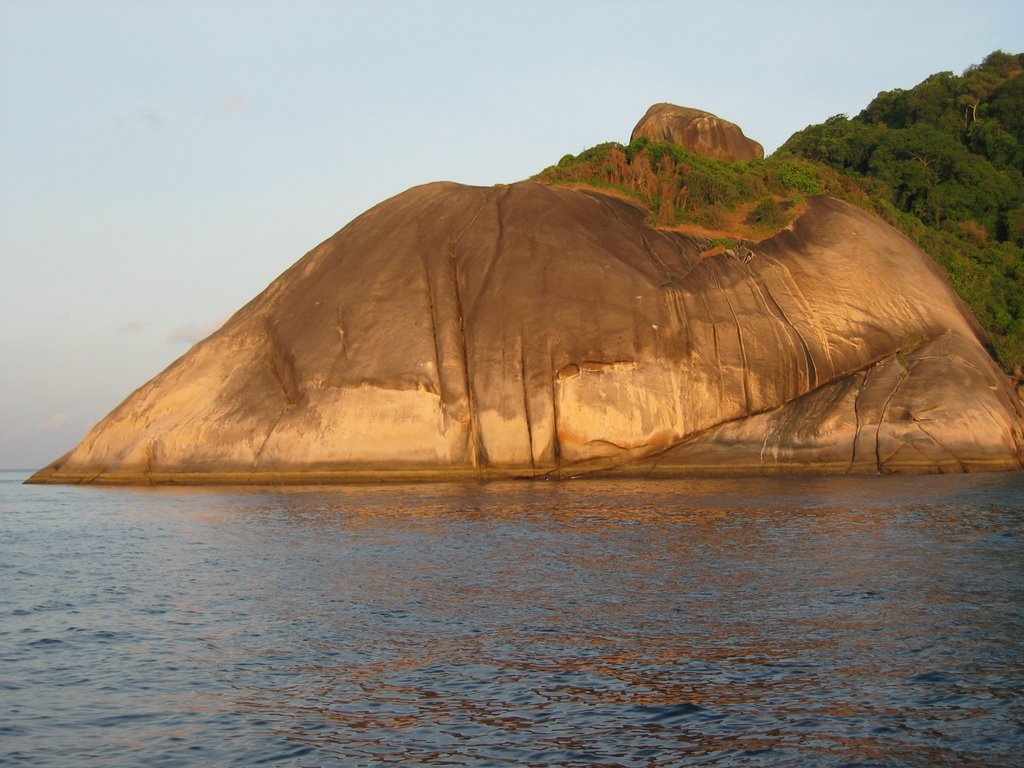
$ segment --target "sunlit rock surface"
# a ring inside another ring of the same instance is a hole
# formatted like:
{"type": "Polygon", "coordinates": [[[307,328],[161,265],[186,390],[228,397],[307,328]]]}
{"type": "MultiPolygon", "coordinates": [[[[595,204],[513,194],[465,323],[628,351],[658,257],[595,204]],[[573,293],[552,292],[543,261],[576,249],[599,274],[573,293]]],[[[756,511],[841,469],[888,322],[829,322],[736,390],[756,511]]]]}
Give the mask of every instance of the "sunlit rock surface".
{"type": "Polygon", "coordinates": [[[814,198],[794,226],[767,240],[722,252],[703,238],[649,227],[643,211],[628,202],[591,192],[526,182],[484,189],[441,182],[415,188],[373,208],[305,256],[208,338],[126,399],[72,451],[33,477],[38,482],[320,482],[383,479],[577,475],[592,472],[644,474],[1007,470],[1022,467],[1022,402],[978,340],[979,329],[932,261],[906,238],[862,210],[830,198],[814,198]]]}
{"type": "Polygon", "coordinates": [[[652,105],[634,129],[630,138],[630,143],[643,136],[658,141],[670,142],[684,146],[699,154],[723,161],[737,162],[764,158],[764,151],[761,144],[745,136],[739,126],[705,111],[666,103],[652,105]]]}

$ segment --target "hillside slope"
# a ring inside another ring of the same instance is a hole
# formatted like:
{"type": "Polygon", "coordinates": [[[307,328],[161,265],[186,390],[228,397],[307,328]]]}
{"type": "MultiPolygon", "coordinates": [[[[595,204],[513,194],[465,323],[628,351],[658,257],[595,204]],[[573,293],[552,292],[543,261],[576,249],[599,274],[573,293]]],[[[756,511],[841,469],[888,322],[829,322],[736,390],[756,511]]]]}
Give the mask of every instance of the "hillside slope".
{"type": "Polygon", "coordinates": [[[1021,403],[978,341],[978,329],[928,257],[878,218],[833,198],[812,197],[791,229],[762,241],[717,248],[708,238],[653,228],[643,207],[595,192],[525,182],[488,189],[441,183],[415,188],[370,210],[300,260],[216,332],[131,396],[93,429],[77,448],[34,476],[33,482],[313,482],[382,479],[577,475],[596,471],[629,473],[959,471],[1021,467],[1021,403]],[[719,454],[685,448],[720,433],[719,454]],[[769,418],[770,430],[742,428],[769,418]]]}
{"type": "Polygon", "coordinates": [[[775,155],[780,158],[801,158],[827,166],[850,178],[881,212],[914,239],[948,271],[954,288],[965,298],[987,330],[995,350],[1007,371],[1019,371],[1024,364],[1024,76],[1024,54],[995,53],[958,76],[950,72],[936,73],[909,90],[897,89],[881,93],[858,115],[851,119],[841,114],[794,134],[775,155]]]}
{"type": "Polygon", "coordinates": [[[913,89],[883,92],[855,119],[840,114],[795,134],[770,158],[727,163],[689,147],[637,135],[628,146],[611,141],[562,160],[533,178],[548,183],[597,188],[634,199],[650,211],[653,221],[661,227],[679,227],[721,238],[724,244],[736,237],[766,237],[798,216],[807,195],[826,194],[842,198],[876,213],[905,233],[944,267],[955,290],[964,298],[987,332],[986,342],[1007,372],[1024,381],[1024,135],[1024,55],[996,52],[958,77],[949,72],[933,75],[913,89]]]}

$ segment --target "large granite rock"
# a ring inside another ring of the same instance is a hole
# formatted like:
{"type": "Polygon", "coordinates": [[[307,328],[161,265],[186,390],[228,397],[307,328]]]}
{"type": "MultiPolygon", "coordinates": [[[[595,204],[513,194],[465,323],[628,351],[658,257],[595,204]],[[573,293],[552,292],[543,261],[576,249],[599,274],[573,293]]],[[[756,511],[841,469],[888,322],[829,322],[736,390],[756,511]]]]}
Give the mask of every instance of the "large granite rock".
{"type": "Polygon", "coordinates": [[[526,182],[486,189],[441,182],[414,188],[368,211],[301,259],[212,335],[134,393],[93,429],[77,448],[32,477],[35,482],[269,482],[432,477],[569,476],[585,473],[924,472],[1018,469],[1022,459],[1022,402],[980,343],[977,325],[927,255],[879,219],[837,199],[815,198],[790,230],[722,253],[700,237],[651,228],[639,207],[603,194],[526,182]]]}
{"type": "Polygon", "coordinates": [[[764,148],[757,142],[746,137],[739,126],[705,111],[664,103],[652,105],[633,130],[630,139],[630,143],[643,136],[658,141],[666,141],[684,146],[699,154],[723,161],[736,162],[764,158],[764,148]]]}

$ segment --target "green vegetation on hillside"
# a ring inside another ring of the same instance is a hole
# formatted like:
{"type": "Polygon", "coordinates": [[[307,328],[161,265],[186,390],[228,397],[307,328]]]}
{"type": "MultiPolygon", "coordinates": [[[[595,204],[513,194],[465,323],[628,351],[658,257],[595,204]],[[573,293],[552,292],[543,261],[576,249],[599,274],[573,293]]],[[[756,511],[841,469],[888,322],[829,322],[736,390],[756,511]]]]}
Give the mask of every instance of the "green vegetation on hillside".
{"type": "Polygon", "coordinates": [[[740,236],[756,237],[776,231],[790,220],[794,206],[810,195],[855,193],[855,189],[844,190],[841,174],[823,164],[810,162],[797,157],[730,163],[699,155],[681,146],[642,137],[627,146],[613,142],[598,145],[576,156],[567,155],[556,165],[548,168],[533,178],[550,183],[589,186],[617,192],[635,199],[650,210],[653,220],[661,226],[693,225],[710,230],[729,230],[740,236]]]}
{"type": "Polygon", "coordinates": [[[888,218],[912,237],[948,271],[953,286],[964,297],[988,331],[995,350],[1008,371],[1024,366],[1024,76],[1024,54],[994,53],[959,76],[946,72],[934,74],[910,90],[898,89],[881,93],[853,119],[838,115],[795,134],[777,151],[776,157],[797,157],[823,164],[853,179],[871,198],[877,208],[888,211],[888,218]]]}
{"type": "Polygon", "coordinates": [[[933,75],[912,89],[882,92],[854,119],[841,114],[796,133],[769,159],[730,164],[700,156],[678,146],[641,139],[627,146],[615,143],[602,144],[575,156],[569,155],[534,178],[551,183],[594,186],[627,195],[649,208],[654,222],[662,226],[693,225],[746,237],[765,236],[787,224],[806,195],[827,194],[847,199],[876,212],[913,239],[946,269],[953,285],[987,329],[994,350],[1007,372],[1024,368],[1024,76],[1024,55],[996,52],[958,76],[948,72],[933,75]]]}

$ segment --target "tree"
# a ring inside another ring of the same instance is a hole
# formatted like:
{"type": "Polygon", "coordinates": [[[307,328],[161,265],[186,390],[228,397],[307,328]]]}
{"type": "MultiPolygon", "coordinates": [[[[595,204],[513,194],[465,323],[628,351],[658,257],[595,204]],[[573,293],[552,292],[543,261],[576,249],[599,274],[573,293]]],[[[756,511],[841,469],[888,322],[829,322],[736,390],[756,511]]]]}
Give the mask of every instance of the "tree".
{"type": "Polygon", "coordinates": [[[978,120],[978,109],[982,102],[987,101],[990,96],[1002,83],[1004,79],[995,71],[980,67],[976,67],[967,70],[962,80],[961,91],[958,102],[964,109],[964,123],[966,128],[978,120]]]}

